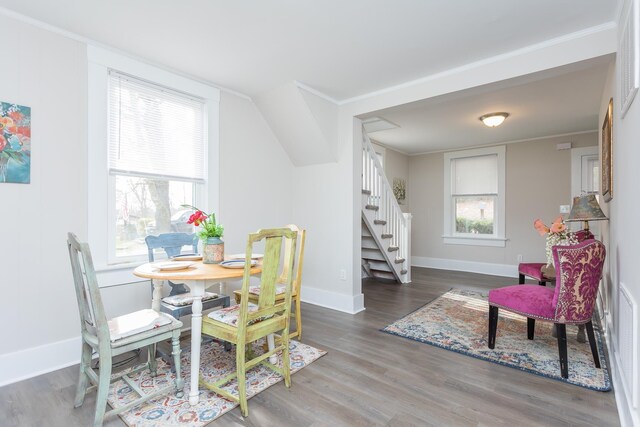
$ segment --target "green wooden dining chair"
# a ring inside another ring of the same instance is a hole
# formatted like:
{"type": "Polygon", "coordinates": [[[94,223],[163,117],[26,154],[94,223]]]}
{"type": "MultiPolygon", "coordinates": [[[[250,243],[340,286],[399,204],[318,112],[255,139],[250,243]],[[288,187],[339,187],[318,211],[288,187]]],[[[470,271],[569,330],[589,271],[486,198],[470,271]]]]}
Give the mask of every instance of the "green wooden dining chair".
{"type": "Polygon", "coordinates": [[[97,388],[96,404],[94,426],[101,426],[105,418],[128,410],[148,400],[176,390],[178,398],[182,396],[184,381],[181,377],[179,340],[182,323],[169,315],[149,309],[139,311],[107,320],[102,302],[89,246],[85,243],[81,243],[73,233],[69,233],[67,241],[80,316],[82,347],[79,377],[74,407],[82,406],[87,391],[97,388]],[[144,393],[129,376],[148,368],[153,376],[156,376],[157,364],[155,357],[150,357],[147,363],[125,374],[112,377],[112,357],[137,349],[147,347],[150,355],[155,355],[155,343],[170,339],[172,343],[175,379],[173,383],[149,393],[144,393]],[[141,397],[119,408],[106,412],[107,398],[110,384],[121,379],[141,397]],[[97,352],[100,367],[98,373],[91,367],[92,353],[97,352]]]}
{"type": "MultiPolygon", "coordinates": [[[[306,229],[300,229],[297,225],[289,224],[286,227],[298,233],[297,248],[297,255],[294,262],[295,277],[293,278],[292,301],[295,307],[295,313],[291,313],[295,320],[296,330],[290,333],[290,338],[301,340],[302,329],[302,325],[300,291],[304,258],[304,252],[306,236],[306,229]]],[[[285,284],[288,278],[286,271],[283,271],[278,280],[278,284],[276,288],[276,300],[279,301],[284,299],[285,284]]],[[[249,287],[249,302],[256,304],[258,301],[261,289],[258,285],[249,287]]],[[[240,303],[242,299],[242,289],[234,291],[236,303],[240,303]]],[[[285,259],[291,248],[288,243],[285,247],[285,259]]]]}
{"type": "Polygon", "coordinates": [[[285,387],[290,387],[289,331],[293,278],[293,269],[297,236],[297,232],[287,228],[263,230],[250,234],[247,243],[241,302],[233,306],[212,312],[203,318],[202,330],[203,334],[236,344],[236,371],[212,383],[208,383],[200,376],[200,384],[226,398],[239,403],[243,417],[248,415],[246,388],[246,372],[254,366],[261,364],[277,372],[284,377],[285,387]],[[256,305],[249,301],[251,260],[253,244],[265,240],[265,250],[260,281],[261,291],[256,305]],[[252,351],[246,351],[246,346],[259,339],[278,332],[281,334],[274,348],[256,357],[252,351]],[[283,271],[286,275],[284,299],[276,299],[280,261],[283,244],[290,248],[283,258],[283,271]],[[237,377],[238,396],[221,388],[228,383],[237,377]],[[282,368],[270,363],[269,358],[281,351],[282,368]]]}

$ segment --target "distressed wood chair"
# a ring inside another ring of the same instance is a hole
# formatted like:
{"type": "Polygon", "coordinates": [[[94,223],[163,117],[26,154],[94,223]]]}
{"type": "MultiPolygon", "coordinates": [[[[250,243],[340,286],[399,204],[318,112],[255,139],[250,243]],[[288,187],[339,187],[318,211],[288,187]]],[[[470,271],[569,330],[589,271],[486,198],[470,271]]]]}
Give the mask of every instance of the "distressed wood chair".
{"type": "Polygon", "coordinates": [[[181,379],[179,339],[182,323],[170,316],[148,309],[107,320],[105,314],[89,247],[86,243],[81,243],[73,233],[69,233],[67,242],[80,315],[82,347],[79,377],[74,406],[78,407],[83,404],[85,395],[90,389],[97,388],[96,404],[94,426],[101,426],[105,417],[126,411],[148,400],[175,390],[180,398],[185,380],[181,379]],[[172,343],[174,364],[176,373],[174,383],[148,394],[145,393],[127,376],[149,368],[152,375],[156,376],[157,362],[154,357],[149,357],[148,363],[137,368],[127,374],[112,378],[112,357],[141,348],[149,348],[149,355],[154,355],[156,343],[169,339],[172,343]],[[141,397],[123,406],[105,413],[110,382],[114,382],[121,378],[141,397]],[[98,354],[100,370],[97,374],[91,366],[92,354],[94,350],[98,354]]]}
{"type": "MultiPolygon", "coordinates": [[[[306,230],[302,229],[295,225],[291,224],[284,226],[298,233],[298,238],[296,246],[297,250],[297,255],[294,262],[295,268],[295,276],[293,280],[292,299],[295,306],[295,312],[291,316],[295,316],[296,326],[296,330],[289,335],[291,339],[296,338],[301,339],[302,329],[300,294],[300,290],[304,257],[304,248],[306,236],[306,230]]],[[[283,270],[280,275],[276,289],[276,301],[281,301],[284,299],[285,285],[288,279],[287,272],[283,270]]],[[[248,296],[250,302],[256,304],[258,303],[261,288],[258,286],[250,286],[248,296]]],[[[242,290],[234,291],[236,303],[240,303],[242,299],[242,290]]],[[[285,259],[292,248],[288,243],[285,247],[285,259]]]]}
{"type": "Polygon", "coordinates": [[[604,245],[596,240],[586,240],[573,246],[556,246],[552,248],[556,269],[557,283],[555,289],[534,285],[515,285],[491,290],[488,297],[489,311],[488,347],[493,350],[495,347],[499,308],[522,315],[527,317],[527,335],[529,340],[534,340],[535,323],[536,319],[555,323],[557,334],[561,374],[562,378],[568,378],[568,364],[566,330],[566,324],[585,325],[596,369],[600,367],[598,351],[592,324],[592,318],[606,254],[604,245]]]}
{"type": "Polygon", "coordinates": [[[200,376],[201,384],[220,395],[240,404],[242,415],[248,416],[246,389],[246,371],[258,364],[262,364],[284,376],[285,387],[290,387],[289,331],[290,323],[291,300],[293,283],[293,269],[297,232],[287,228],[263,230],[250,234],[247,243],[241,300],[239,304],[213,312],[203,319],[202,332],[206,335],[228,341],[236,345],[236,371],[212,383],[208,383],[200,376]],[[249,302],[250,274],[250,264],[253,245],[262,240],[266,241],[260,281],[261,291],[256,304],[249,302]],[[277,332],[282,332],[274,348],[255,358],[250,351],[245,351],[247,344],[277,332]],[[282,271],[286,272],[284,298],[276,300],[278,276],[283,240],[285,245],[290,247],[283,259],[282,271]],[[237,397],[221,387],[233,379],[237,377],[238,389],[237,397]],[[275,356],[278,351],[282,353],[282,369],[269,361],[270,356],[275,356]]]}
{"type": "MultiPolygon", "coordinates": [[[[197,253],[198,237],[195,233],[164,233],[157,236],[149,235],[145,239],[148,249],[148,254],[149,262],[155,262],[154,249],[163,249],[169,258],[180,255],[183,246],[191,246],[194,254],[197,253]]],[[[163,298],[161,302],[161,311],[169,314],[177,319],[192,314],[192,306],[193,298],[190,297],[189,290],[181,283],[174,283],[169,280],[169,284],[172,288],[168,296],[163,298]]],[[[220,306],[225,307],[229,306],[230,302],[228,297],[223,297],[223,300],[217,300],[219,295],[206,291],[202,301],[204,311],[220,306]]]]}

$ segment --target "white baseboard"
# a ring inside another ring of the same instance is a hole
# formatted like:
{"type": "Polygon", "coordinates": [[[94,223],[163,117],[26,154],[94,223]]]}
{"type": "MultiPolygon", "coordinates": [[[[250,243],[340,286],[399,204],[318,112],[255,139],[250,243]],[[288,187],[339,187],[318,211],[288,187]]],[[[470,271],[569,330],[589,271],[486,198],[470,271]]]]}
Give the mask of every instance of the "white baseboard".
{"type": "Polygon", "coordinates": [[[333,292],[306,286],[301,287],[301,301],[307,303],[347,313],[354,314],[364,310],[364,295],[361,293],[355,296],[333,292]]]}
{"type": "Polygon", "coordinates": [[[609,314],[603,322],[607,325],[605,337],[607,354],[607,358],[609,365],[609,369],[615,395],[616,405],[619,417],[621,427],[633,427],[640,426],[640,415],[638,410],[633,407],[630,396],[626,395],[625,389],[621,381],[619,364],[613,348],[612,337],[613,325],[609,314]]]}
{"type": "Polygon", "coordinates": [[[518,278],[518,266],[516,265],[489,263],[461,260],[413,256],[411,258],[412,266],[447,270],[460,271],[508,277],[518,278]]]}
{"type": "Polygon", "coordinates": [[[76,364],[80,362],[81,342],[79,335],[78,337],[26,349],[11,353],[0,355],[0,387],[9,384],[44,374],[76,364]]]}

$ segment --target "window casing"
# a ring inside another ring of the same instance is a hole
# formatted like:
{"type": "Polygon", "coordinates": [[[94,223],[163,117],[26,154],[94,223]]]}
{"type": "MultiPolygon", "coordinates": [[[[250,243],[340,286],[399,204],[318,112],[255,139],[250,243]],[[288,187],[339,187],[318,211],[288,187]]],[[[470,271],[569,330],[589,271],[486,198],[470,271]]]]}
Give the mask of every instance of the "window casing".
{"type": "Polygon", "coordinates": [[[218,209],[218,116],[219,90],[210,86],[93,46],[89,46],[88,119],[89,152],[88,157],[89,240],[101,287],[132,281],[131,269],[148,259],[144,237],[148,234],[176,231],[191,231],[191,227],[182,222],[187,210],[181,204],[195,205],[209,211],[218,209]]]}
{"type": "Polygon", "coordinates": [[[505,146],[493,147],[445,153],[444,160],[444,208],[445,214],[443,239],[446,244],[457,244],[491,246],[505,246],[505,208],[505,146]]]}

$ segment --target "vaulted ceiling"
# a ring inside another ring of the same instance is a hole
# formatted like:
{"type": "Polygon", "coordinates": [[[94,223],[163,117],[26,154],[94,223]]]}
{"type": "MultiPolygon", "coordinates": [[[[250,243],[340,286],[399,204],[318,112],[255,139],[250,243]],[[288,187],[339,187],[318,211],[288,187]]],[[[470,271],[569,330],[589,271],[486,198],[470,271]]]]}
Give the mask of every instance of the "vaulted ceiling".
{"type": "Polygon", "coordinates": [[[620,0],[547,0],[525,1],[501,0],[466,0],[444,1],[422,0],[237,0],[90,0],[0,0],[1,7],[225,87],[253,96],[295,80],[305,84],[337,100],[344,100],[568,34],[614,21],[620,0]]]}

